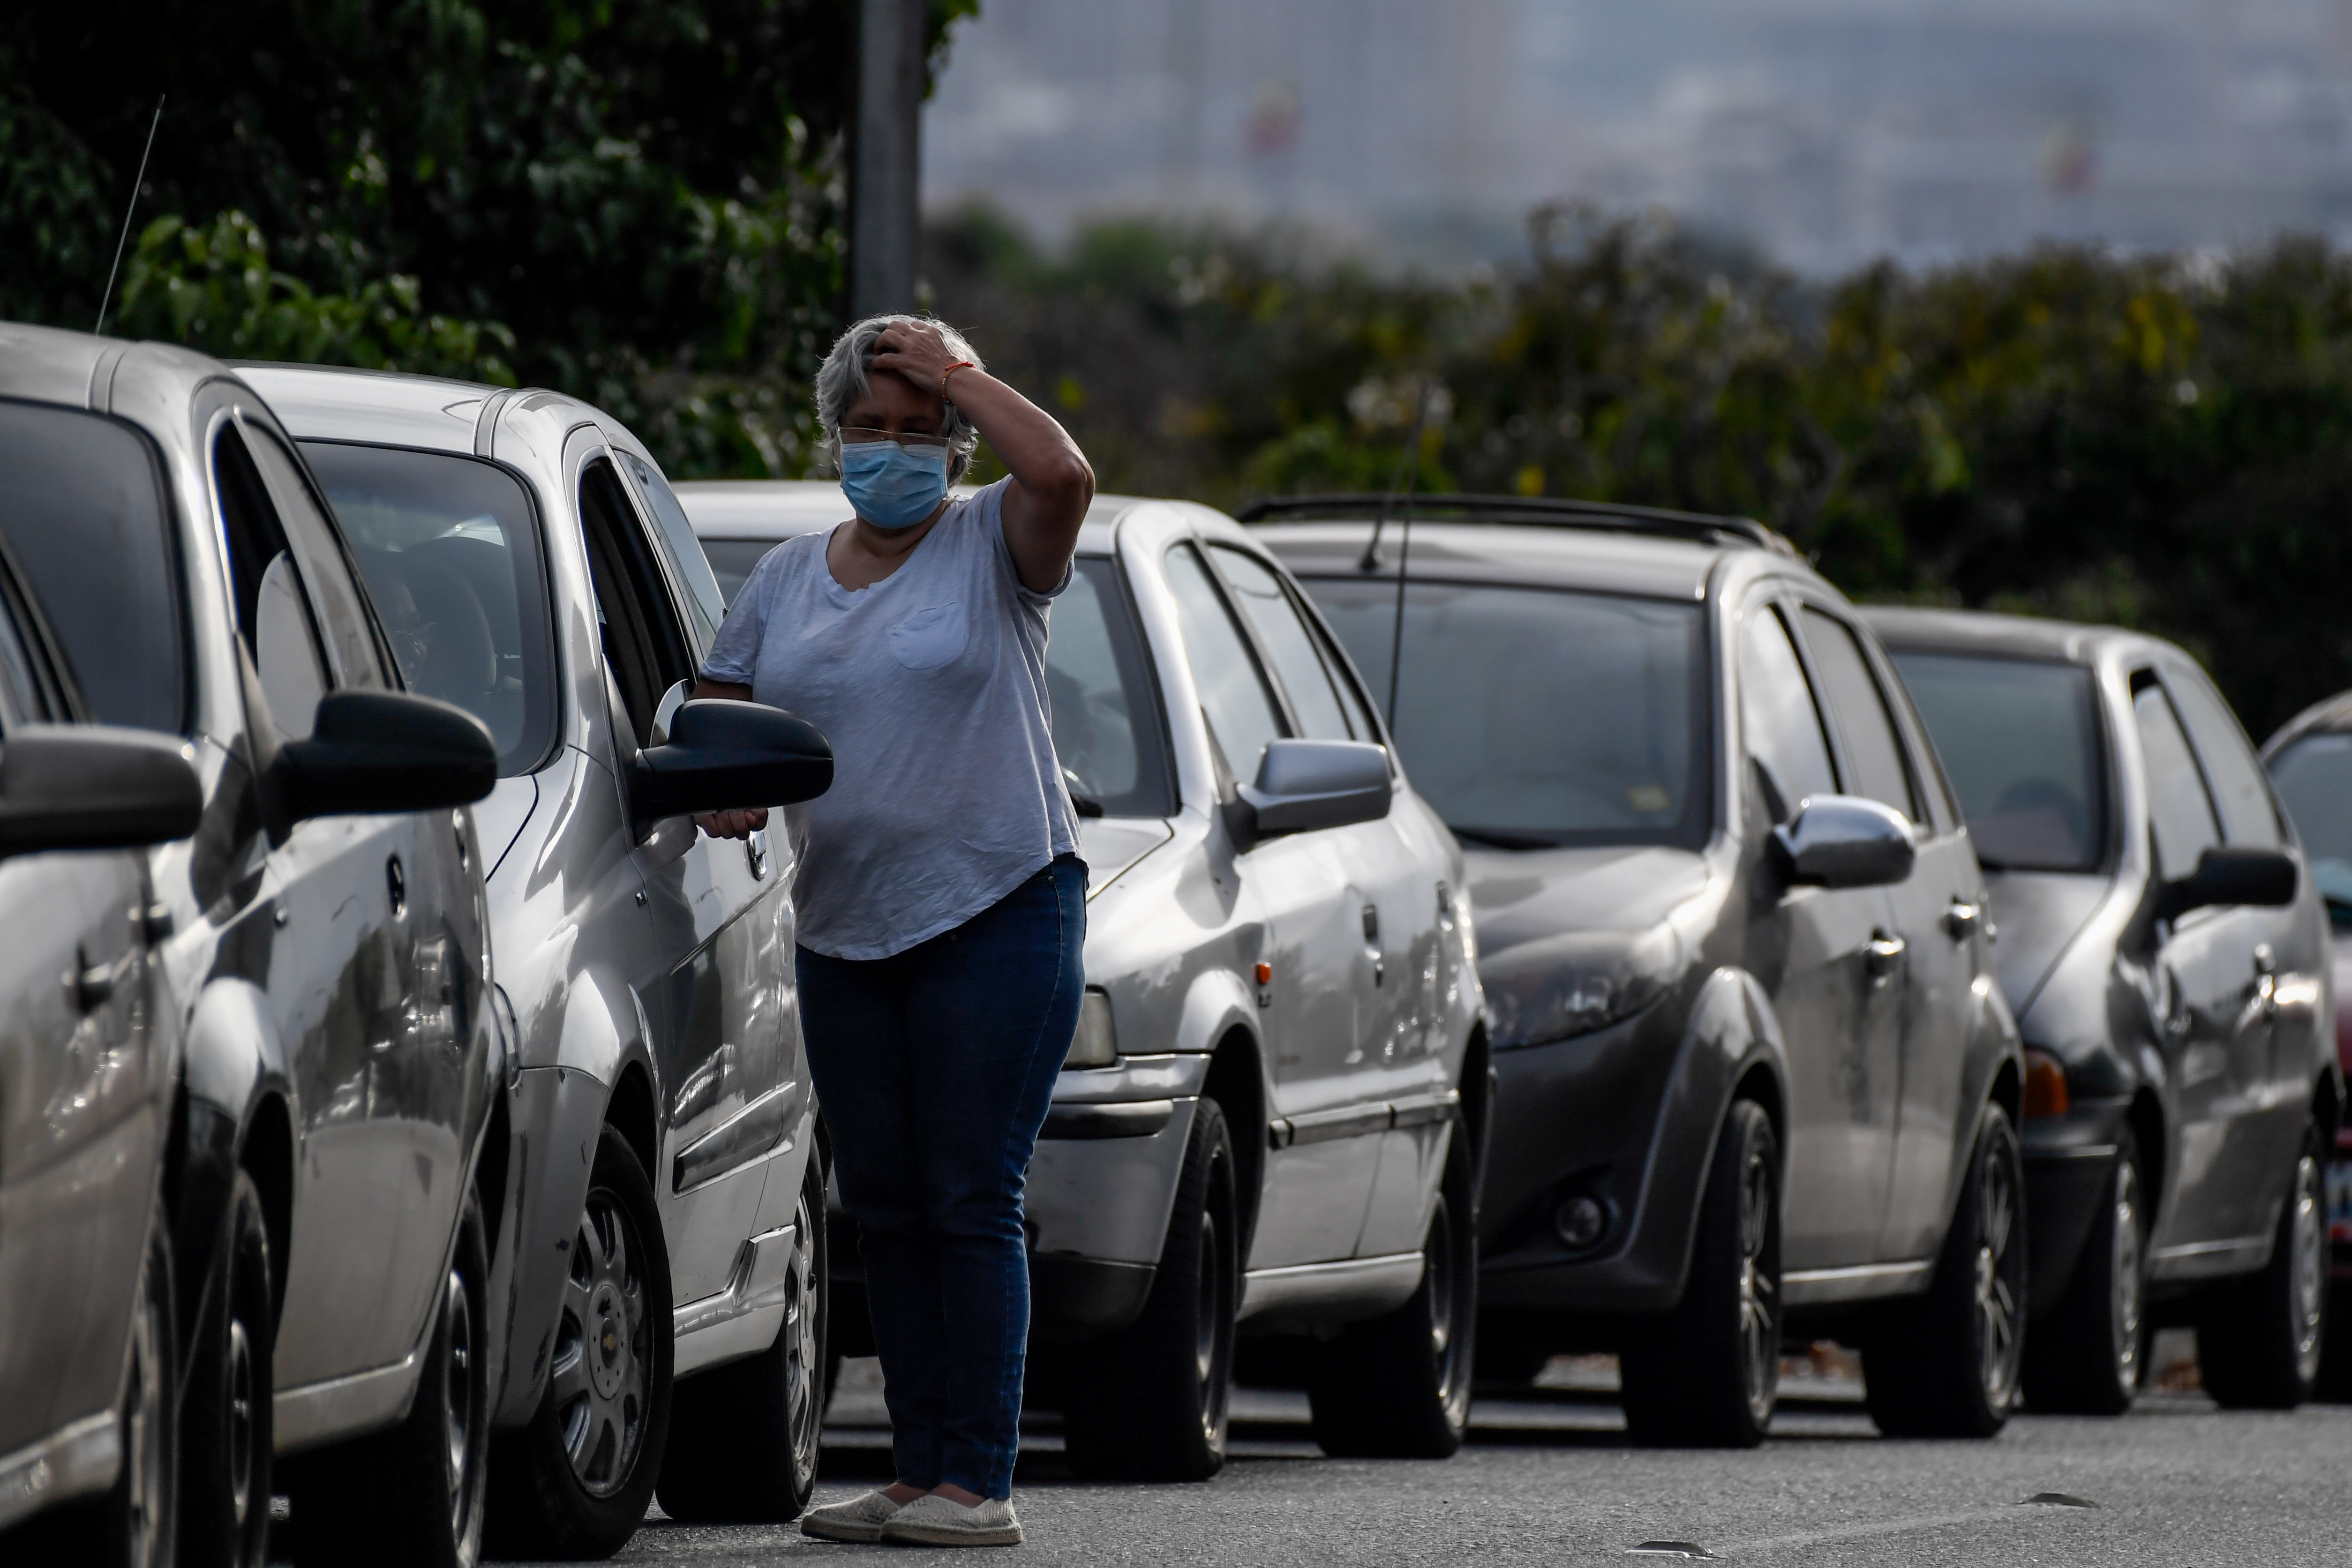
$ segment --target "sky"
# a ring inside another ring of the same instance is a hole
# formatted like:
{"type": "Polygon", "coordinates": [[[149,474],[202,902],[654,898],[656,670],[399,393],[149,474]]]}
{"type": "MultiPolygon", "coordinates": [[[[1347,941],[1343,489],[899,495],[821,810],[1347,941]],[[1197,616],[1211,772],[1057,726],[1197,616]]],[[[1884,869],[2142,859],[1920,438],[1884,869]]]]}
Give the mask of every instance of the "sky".
{"type": "Polygon", "coordinates": [[[2352,0],[984,0],[981,17],[961,25],[925,122],[925,196],[934,211],[985,198],[1053,239],[1092,214],[1147,212],[1302,223],[1380,259],[1446,268],[1513,254],[1535,204],[1577,198],[1615,208],[1664,206],[1684,222],[1752,243],[1779,263],[1824,276],[1885,255],[1916,266],[2019,247],[2044,236],[2168,250],[2242,246],[2295,229],[2352,244],[2352,0]]]}

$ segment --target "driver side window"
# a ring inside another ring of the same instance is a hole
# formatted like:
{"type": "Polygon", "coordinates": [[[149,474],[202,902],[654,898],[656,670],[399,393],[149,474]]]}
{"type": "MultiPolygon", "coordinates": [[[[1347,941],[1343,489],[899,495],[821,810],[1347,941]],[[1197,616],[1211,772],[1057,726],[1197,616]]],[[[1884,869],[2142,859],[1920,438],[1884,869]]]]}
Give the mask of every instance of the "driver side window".
{"type": "Polygon", "coordinates": [[[1767,789],[1767,813],[1777,822],[1790,820],[1807,797],[1835,792],[1837,787],[1821,714],[1780,612],[1769,602],[1758,602],[1746,613],[1740,633],[1738,668],[1741,721],[1746,753],[1767,789]]]}
{"type": "Polygon", "coordinates": [[[318,702],[331,686],[315,619],[283,527],[252,454],[234,421],[223,424],[215,441],[213,474],[228,564],[237,631],[257,674],[271,723],[282,741],[303,739],[311,734],[318,702]]]}

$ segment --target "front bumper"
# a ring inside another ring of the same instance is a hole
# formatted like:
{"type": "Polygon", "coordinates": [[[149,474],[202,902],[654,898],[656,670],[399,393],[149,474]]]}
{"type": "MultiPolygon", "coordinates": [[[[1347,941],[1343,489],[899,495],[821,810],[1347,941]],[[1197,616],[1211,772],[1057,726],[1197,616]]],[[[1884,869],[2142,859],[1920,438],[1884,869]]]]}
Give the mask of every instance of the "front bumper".
{"type": "Polygon", "coordinates": [[[2129,1100],[2076,1100],[2064,1114],[2025,1119],[2019,1133],[2026,1183],[2029,1258],[2029,1312],[2034,1315],[2051,1311],[2071,1284],[2086,1240],[2106,1195],[2115,1157],[2127,1125],[2129,1100]]]}

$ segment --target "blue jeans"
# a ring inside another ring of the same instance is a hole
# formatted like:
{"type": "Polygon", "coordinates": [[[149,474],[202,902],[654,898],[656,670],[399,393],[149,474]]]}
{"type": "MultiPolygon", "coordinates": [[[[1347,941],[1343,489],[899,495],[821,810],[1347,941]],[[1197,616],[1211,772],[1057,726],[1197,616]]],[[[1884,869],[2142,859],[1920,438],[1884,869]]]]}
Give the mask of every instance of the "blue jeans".
{"type": "Polygon", "coordinates": [[[1027,1166],[1081,1007],[1086,868],[1075,856],[1063,856],[966,924],[885,959],[846,960],[799,949],[797,969],[811,1074],[831,1139],[843,1206],[857,1222],[872,1326],[883,1369],[898,1479],[922,1489],[950,1483],[986,1498],[1008,1498],[1017,1443],[1030,1301],[1023,1200],[1027,1166]]]}

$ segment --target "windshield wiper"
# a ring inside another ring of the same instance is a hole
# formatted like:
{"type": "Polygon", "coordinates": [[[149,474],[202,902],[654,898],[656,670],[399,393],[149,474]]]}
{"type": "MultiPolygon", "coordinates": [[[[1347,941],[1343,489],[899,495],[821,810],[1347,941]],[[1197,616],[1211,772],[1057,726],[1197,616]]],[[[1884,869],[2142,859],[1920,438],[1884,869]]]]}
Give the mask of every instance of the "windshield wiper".
{"type": "Polygon", "coordinates": [[[1502,830],[1463,826],[1448,823],[1451,830],[1458,838],[1501,849],[1521,851],[1556,848],[1559,845],[1550,838],[1502,830]]]}

